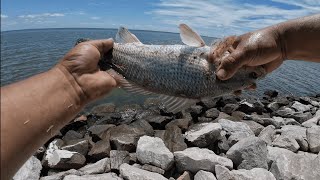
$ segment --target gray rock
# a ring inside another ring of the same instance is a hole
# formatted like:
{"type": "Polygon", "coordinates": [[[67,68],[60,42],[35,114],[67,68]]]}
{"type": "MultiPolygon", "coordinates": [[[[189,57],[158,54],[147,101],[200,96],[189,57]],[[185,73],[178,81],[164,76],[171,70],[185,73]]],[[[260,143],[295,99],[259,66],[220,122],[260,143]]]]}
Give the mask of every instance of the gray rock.
{"type": "Polygon", "coordinates": [[[167,128],[171,126],[177,126],[182,130],[184,131],[187,130],[191,122],[191,119],[187,118],[182,118],[184,119],[176,119],[169,122],[165,127],[167,128]]]}
{"type": "Polygon", "coordinates": [[[136,155],[137,153],[137,158],[141,163],[146,164],[151,164],[161,168],[165,170],[168,170],[172,166],[174,161],[174,157],[173,155],[165,145],[161,138],[156,137],[142,136],[139,140],[137,146],[136,155]]]}
{"type": "Polygon", "coordinates": [[[100,160],[95,163],[91,164],[87,164],[87,165],[79,169],[79,171],[83,172],[85,174],[99,174],[109,172],[111,171],[110,163],[111,163],[109,158],[105,158],[100,160]]]}
{"type": "Polygon", "coordinates": [[[172,119],[172,117],[168,116],[155,115],[153,116],[149,116],[149,117],[145,119],[154,129],[163,129],[167,123],[171,121],[172,119]]]}
{"type": "Polygon", "coordinates": [[[66,150],[70,151],[77,152],[85,156],[87,154],[89,146],[89,144],[88,140],[84,140],[70,144],[66,146],[61,147],[62,150],[66,150]]]}
{"type": "Polygon", "coordinates": [[[302,154],[304,155],[297,154],[285,149],[273,147],[268,146],[268,158],[270,159],[271,165],[270,171],[276,178],[277,179],[285,179],[283,180],[290,179],[316,179],[320,179],[320,157],[319,155],[315,158],[314,154],[306,153],[302,154]]]}
{"type": "Polygon", "coordinates": [[[204,123],[211,122],[214,120],[212,118],[202,117],[198,117],[198,122],[200,123],[204,123]]]}
{"type": "Polygon", "coordinates": [[[125,163],[120,166],[120,173],[123,178],[127,180],[167,180],[167,178],[166,178],[161,175],[157,173],[151,172],[138,168],[131,166],[125,163]]]}
{"type": "Polygon", "coordinates": [[[41,177],[40,180],[62,180],[65,176],[70,175],[76,175],[80,176],[84,174],[83,173],[74,169],[70,169],[70,170],[57,173],[52,175],[41,177]]]}
{"type": "Polygon", "coordinates": [[[254,132],[255,136],[258,136],[260,133],[264,128],[265,127],[260,124],[254,121],[243,120],[240,122],[242,122],[248,125],[253,132],[254,132]]]}
{"type": "Polygon", "coordinates": [[[264,180],[276,180],[276,179],[273,174],[268,171],[268,170],[261,168],[254,168],[250,170],[241,169],[237,170],[233,170],[231,171],[224,167],[217,165],[216,168],[217,179],[220,180],[257,180],[255,179],[264,180]]]}
{"type": "Polygon", "coordinates": [[[95,143],[94,143],[90,151],[89,151],[88,155],[96,159],[99,159],[107,157],[110,155],[111,148],[109,140],[108,140],[103,139],[99,141],[95,143]]]}
{"type": "Polygon", "coordinates": [[[267,105],[267,108],[273,112],[278,110],[280,107],[280,105],[276,102],[271,102],[271,103],[267,105]]]}
{"type": "Polygon", "coordinates": [[[309,97],[300,97],[300,102],[301,102],[305,104],[309,104],[316,107],[320,107],[320,102],[317,101],[312,99],[309,97]]]}
{"type": "Polygon", "coordinates": [[[274,139],[274,135],[276,134],[275,129],[276,128],[272,125],[270,125],[266,127],[260,132],[261,133],[257,136],[264,141],[269,145],[271,145],[274,139]]]}
{"type": "Polygon", "coordinates": [[[309,112],[301,113],[303,112],[297,112],[293,114],[289,117],[293,118],[297,121],[302,124],[304,122],[312,118],[312,114],[309,112]]]}
{"type": "Polygon", "coordinates": [[[188,148],[183,151],[180,151],[174,152],[175,159],[176,161],[176,165],[179,171],[189,171],[193,173],[195,173],[199,171],[199,170],[203,170],[211,172],[214,172],[214,168],[217,164],[225,166],[230,169],[232,169],[233,165],[232,161],[230,159],[216,155],[213,151],[207,149],[203,149],[196,147],[191,147],[193,148],[188,148]]]}
{"type": "Polygon", "coordinates": [[[297,152],[297,151],[300,147],[298,143],[297,142],[294,137],[289,136],[285,136],[281,135],[276,138],[275,139],[272,143],[272,144],[274,147],[278,147],[282,148],[287,149],[293,152],[297,152]]]}
{"type": "Polygon", "coordinates": [[[249,170],[253,168],[261,168],[268,169],[267,158],[268,153],[266,143],[261,139],[257,137],[249,137],[244,139],[243,139],[238,142],[230,148],[226,154],[228,158],[232,160],[234,164],[237,169],[247,169],[249,170]]]}
{"type": "Polygon", "coordinates": [[[161,137],[160,137],[164,142],[166,146],[171,152],[180,151],[181,151],[187,148],[187,144],[185,143],[184,138],[182,134],[181,129],[177,126],[168,126],[161,137]]]}
{"type": "Polygon", "coordinates": [[[312,127],[307,129],[307,138],[309,145],[310,151],[314,153],[316,153],[320,152],[320,126],[312,126],[312,127]]]}
{"type": "Polygon", "coordinates": [[[293,105],[290,107],[292,108],[299,112],[303,112],[310,111],[310,110],[312,106],[313,105],[305,105],[297,101],[295,101],[293,105]]]}
{"type": "Polygon", "coordinates": [[[189,172],[187,171],[183,171],[185,172],[176,179],[179,180],[191,180],[191,176],[189,172]]]}
{"type": "Polygon", "coordinates": [[[147,164],[145,164],[140,168],[151,172],[159,173],[158,174],[164,175],[165,171],[162,169],[158,167],[147,164]]]}
{"type": "Polygon", "coordinates": [[[221,131],[220,134],[219,140],[218,142],[218,146],[220,150],[220,151],[225,152],[227,152],[230,148],[229,142],[227,138],[226,137],[227,133],[225,131],[221,131]]]}
{"type": "Polygon", "coordinates": [[[277,110],[278,111],[273,112],[273,115],[282,117],[287,118],[287,117],[291,117],[295,112],[293,109],[286,107],[282,107],[277,110]]]}
{"type": "Polygon", "coordinates": [[[146,134],[146,133],[142,128],[138,128],[123,124],[124,125],[117,126],[111,129],[110,140],[111,144],[118,150],[122,150],[132,152],[134,152],[136,148],[137,142],[139,138],[140,137],[146,134]]]}
{"type": "Polygon", "coordinates": [[[195,145],[199,147],[205,147],[215,142],[219,137],[222,127],[219,123],[199,123],[201,124],[196,124],[189,129],[185,134],[185,138],[190,142],[195,145]]]}
{"type": "Polygon", "coordinates": [[[232,114],[232,112],[233,112],[240,107],[239,106],[238,104],[226,104],[221,110],[221,111],[226,113],[227,114],[232,114]]]}
{"type": "Polygon", "coordinates": [[[110,153],[111,169],[114,170],[119,170],[120,165],[124,163],[129,163],[130,159],[130,155],[128,151],[111,150],[110,153]]]}
{"type": "Polygon", "coordinates": [[[215,119],[219,116],[220,111],[219,110],[215,108],[210,108],[212,109],[208,109],[205,113],[205,117],[215,119]]]}
{"type": "Polygon", "coordinates": [[[223,112],[220,112],[218,117],[213,121],[215,122],[219,122],[217,121],[221,119],[234,120],[234,117],[231,116],[223,112]]]}
{"type": "Polygon", "coordinates": [[[294,138],[296,140],[300,147],[302,151],[308,151],[308,144],[307,139],[306,128],[304,127],[292,125],[286,125],[281,128],[281,136],[290,136],[294,138]]]}
{"type": "Polygon", "coordinates": [[[52,156],[54,151],[55,151],[61,148],[61,147],[64,143],[63,140],[59,139],[56,139],[49,143],[49,144],[45,152],[42,160],[42,164],[43,166],[48,167],[48,158],[49,160],[52,156]]]}
{"type": "Polygon", "coordinates": [[[82,167],[85,163],[86,159],[82,154],[65,150],[55,150],[54,152],[53,150],[52,156],[49,157],[48,162],[48,167],[52,168],[61,169],[67,169],[78,168],[82,167]]]}
{"type": "Polygon", "coordinates": [[[310,119],[302,123],[303,126],[307,127],[316,126],[318,123],[319,125],[320,119],[320,110],[318,110],[313,118],[310,119]]]}
{"type": "Polygon", "coordinates": [[[124,180],[116,175],[118,174],[112,173],[105,173],[103,174],[87,175],[80,176],[74,175],[69,175],[65,176],[63,180],[124,180]]]}
{"type": "Polygon", "coordinates": [[[221,128],[226,131],[228,135],[230,135],[228,139],[229,143],[230,147],[231,146],[237,142],[242,139],[250,136],[254,136],[254,132],[252,131],[248,125],[242,122],[235,122],[225,119],[221,119],[217,121],[220,123],[219,124],[223,127],[221,128]]]}
{"type": "Polygon", "coordinates": [[[207,109],[213,108],[216,107],[217,103],[219,99],[220,98],[204,98],[206,99],[202,99],[200,102],[201,105],[207,109]]]}
{"type": "Polygon", "coordinates": [[[272,125],[276,127],[274,128],[279,128],[284,125],[284,119],[281,117],[279,117],[275,116],[271,118],[261,118],[262,121],[263,119],[263,125],[265,126],[272,125]]]}
{"type": "Polygon", "coordinates": [[[134,128],[141,129],[145,132],[145,134],[150,136],[154,135],[154,131],[152,127],[146,120],[140,119],[141,120],[137,120],[130,124],[130,126],[134,128]]]}
{"type": "Polygon", "coordinates": [[[237,111],[232,112],[231,116],[237,120],[240,121],[242,121],[246,115],[246,113],[242,112],[237,110],[237,111]]]}
{"type": "Polygon", "coordinates": [[[89,132],[91,132],[91,134],[95,135],[102,139],[105,139],[104,133],[106,132],[104,131],[111,130],[109,129],[113,127],[116,125],[110,124],[103,124],[99,125],[94,125],[89,128],[88,129],[89,132]]]}
{"type": "Polygon", "coordinates": [[[296,125],[300,126],[301,124],[294,119],[292,118],[284,118],[284,124],[287,125],[296,125]]]}
{"type": "Polygon", "coordinates": [[[216,178],[213,173],[201,170],[197,172],[194,177],[194,180],[216,180],[216,178]]]}
{"type": "Polygon", "coordinates": [[[95,108],[92,108],[91,112],[94,114],[107,113],[111,113],[115,111],[115,107],[117,107],[112,103],[105,103],[107,104],[103,104],[93,107],[95,108]]]}
{"type": "Polygon", "coordinates": [[[33,180],[38,180],[40,177],[40,173],[42,169],[42,166],[40,160],[33,156],[32,155],[16,173],[13,178],[13,180],[26,180],[24,179],[33,180]]]}
{"type": "Polygon", "coordinates": [[[203,111],[203,107],[199,105],[194,105],[189,108],[191,114],[196,115],[200,115],[203,111]]]}
{"type": "Polygon", "coordinates": [[[63,137],[62,140],[63,140],[65,144],[69,144],[73,142],[83,138],[83,134],[80,133],[73,130],[69,130],[63,137]]]}

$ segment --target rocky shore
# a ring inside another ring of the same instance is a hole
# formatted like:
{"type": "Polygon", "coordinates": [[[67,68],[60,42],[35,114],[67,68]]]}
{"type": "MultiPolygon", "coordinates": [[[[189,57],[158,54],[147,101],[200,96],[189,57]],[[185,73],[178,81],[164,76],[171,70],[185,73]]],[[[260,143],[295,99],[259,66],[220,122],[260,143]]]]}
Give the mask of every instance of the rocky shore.
{"type": "Polygon", "coordinates": [[[105,104],[94,107],[90,113],[80,115],[64,128],[59,133],[36,152],[15,175],[14,179],[69,180],[118,180],[122,179],[129,180],[160,180],[170,179],[187,180],[191,179],[198,180],[272,180],[276,179],[283,180],[320,180],[320,95],[306,97],[278,96],[277,91],[266,91],[260,100],[248,100],[230,95],[203,101],[177,114],[173,114],[161,108],[156,99],[150,98],[146,100],[143,106],[134,104],[117,107],[113,104],[105,104]]]}

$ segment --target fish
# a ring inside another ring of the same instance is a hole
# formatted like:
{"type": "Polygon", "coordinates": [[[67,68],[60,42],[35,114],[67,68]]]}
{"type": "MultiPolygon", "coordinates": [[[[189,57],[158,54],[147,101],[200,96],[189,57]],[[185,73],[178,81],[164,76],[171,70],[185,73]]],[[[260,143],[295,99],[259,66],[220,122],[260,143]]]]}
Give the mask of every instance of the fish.
{"type": "Polygon", "coordinates": [[[264,77],[266,73],[263,67],[246,67],[242,68],[230,79],[222,81],[217,78],[215,73],[218,65],[209,61],[209,53],[215,53],[215,58],[222,58],[230,54],[228,40],[223,40],[208,47],[201,36],[192,29],[186,24],[179,24],[181,41],[185,44],[181,45],[148,45],[144,44],[133,34],[126,27],[120,27],[116,35],[115,42],[113,48],[105,62],[111,67],[106,71],[120,83],[120,87],[130,93],[146,95],[157,95],[167,111],[176,113],[193,105],[202,100],[220,96],[234,92],[236,90],[240,90],[253,84],[258,79],[264,77]]]}

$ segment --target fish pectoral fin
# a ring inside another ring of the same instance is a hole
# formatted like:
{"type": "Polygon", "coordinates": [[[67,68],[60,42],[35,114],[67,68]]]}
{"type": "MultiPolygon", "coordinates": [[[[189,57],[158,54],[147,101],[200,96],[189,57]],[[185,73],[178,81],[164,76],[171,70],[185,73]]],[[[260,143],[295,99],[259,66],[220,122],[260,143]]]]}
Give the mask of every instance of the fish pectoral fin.
{"type": "Polygon", "coordinates": [[[159,99],[163,104],[168,112],[176,113],[189,107],[194,104],[198,102],[198,100],[196,99],[191,99],[179,97],[165,95],[161,95],[160,94],[159,99]]]}
{"type": "Polygon", "coordinates": [[[143,44],[140,41],[134,34],[130,33],[128,29],[124,27],[120,27],[118,30],[118,31],[116,35],[116,42],[121,43],[139,43],[143,44]]]}
{"type": "Polygon", "coordinates": [[[145,95],[154,95],[154,93],[146,90],[138,86],[131,82],[130,82],[124,77],[120,74],[114,70],[113,69],[109,69],[109,70],[105,71],[114,78],[120,85],[124,90],[130,93],[145,95]]]}
{"type": "Polygon", "coordinates": [[[205,42],[204,41],[201,37],[200,35],[199,35],[188,26],[185,24],[180,24],[179,26],[180,32],[180,36],[183,43],[190,46],[197,47],[201,47],[205,46],[205,42]]]}

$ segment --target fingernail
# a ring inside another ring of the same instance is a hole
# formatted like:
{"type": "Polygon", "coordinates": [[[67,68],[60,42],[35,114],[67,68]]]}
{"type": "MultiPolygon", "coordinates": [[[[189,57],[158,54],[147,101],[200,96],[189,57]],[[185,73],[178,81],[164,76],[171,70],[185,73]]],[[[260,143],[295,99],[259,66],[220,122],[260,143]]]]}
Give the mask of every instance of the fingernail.
{"type": "Polygon", "coordinates": [[[221,70],[218,70],[217,74],[218,78],[222,80],[226,78],[227,74],[227,72],[223,69],[219,69],[221,70]]]}

